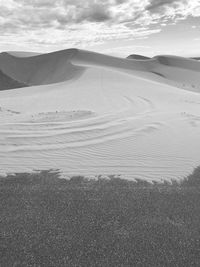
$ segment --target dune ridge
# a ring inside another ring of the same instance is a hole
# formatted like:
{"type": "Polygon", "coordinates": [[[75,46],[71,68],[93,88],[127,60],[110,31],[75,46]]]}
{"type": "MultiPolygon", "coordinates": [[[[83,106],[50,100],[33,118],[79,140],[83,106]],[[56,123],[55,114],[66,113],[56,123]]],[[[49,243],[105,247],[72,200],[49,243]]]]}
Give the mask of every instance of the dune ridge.
{"type": "Polygon", "coordinates": [[[88,67],[96,67],[124,72],[131,75],[152,81],[158,82],[197,92],[200,92],[199,81],[200,64],[197,60],[174,56],[163,55],[145,59],[141,56],[133,55],[134,59],[126,58],[126,59],[100,54],[93,52],[76,49],[66,49],[68,50],[57,51],[52,53],[27,56],[27,52],[23,58],[23,52],[20,56],[10,53],[5,52],[0,54],[0,67],[4,73],[13,79],[29,85],[42,85],[68,81],[76,79],[84,73],[88,67]]]}

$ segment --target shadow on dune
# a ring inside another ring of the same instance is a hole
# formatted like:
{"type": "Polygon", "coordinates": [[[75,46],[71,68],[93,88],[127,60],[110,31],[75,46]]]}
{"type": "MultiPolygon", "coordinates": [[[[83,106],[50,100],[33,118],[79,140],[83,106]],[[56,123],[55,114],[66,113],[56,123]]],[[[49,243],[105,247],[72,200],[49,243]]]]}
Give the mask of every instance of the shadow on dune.
{"type": "Polygon", "coordinates": [[[2,71],[0,69],[0,91],[5,90],[16,88],[28,87],[29,85],[18,81],[14,79],[11,78],[2,71]]]}
{"type": "Polygon", "coordinates": [[[200,236],[200,168],[197,168],[190,176],[181,182],[152,183],[145,181],[138,180],[134,182],[121,179],[120,177],[110,176],[108,180],[100,176],[95,180],[89,180],[81,176],[75,176],[69,180],[59,179],[59,171],[43,171],[36,173],[25,173],[10,175],[0,180],[0,212],[1,216],[0,227],[0,261],[2,266],[142,266],[199,266],[200,262],[199,253],[200,246],[199,242],[200,236]]]}
{"type": "Polygon", "coordinates": [[[41,85],[55,83],[64,81],[76,78],[84,71],[84,67],[75,66],[71,64],[70,60],[76,52],[76,49],[70,49],[66,50],[50,53],[38,55],[21,57],[15,56],[11,54],[5,52],[0,54],[0,67],[4,73],[13,79],[15,79],[29,85],[41,85]]]}

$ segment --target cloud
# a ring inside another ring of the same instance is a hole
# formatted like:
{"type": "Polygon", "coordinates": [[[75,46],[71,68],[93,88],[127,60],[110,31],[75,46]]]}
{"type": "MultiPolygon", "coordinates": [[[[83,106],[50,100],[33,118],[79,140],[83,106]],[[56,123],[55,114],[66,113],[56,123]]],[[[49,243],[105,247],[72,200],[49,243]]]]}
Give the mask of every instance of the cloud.
{"type": "Polygon", "coordinates": [[[158,8],[163,7],[167,5],[171,5],[175,3],[175,2],[179,2],[176,0],[151,0],[149,4],[148,4],[146,8],[147,10],[151,10],[160,9],[158,8]]]}
{"type": "Polygon", "coordinates": [[[149,4],[147,5],[146,9],[152,17],[153,17],[156,13],[159,19],[164,18],[166,19],[173,18],[175,22],[180,19],[185,19],[189,16],[194,16],[194,12],[200,8],[200,1],[198,0],[191,0],[193,1],[187,0],[150,0],[149,4]]]}
{"type": "Polygon", "coordinates": [[[111,19],[111,14],[107,8],[107,6],[106,5],[98,4],[93,4],[89,6],[88,7],[81,10],[80,14],[78,14],[77,21],[77,22],[81,21],[80,22],[85,20],[86,21],[97,22],[101,22],[106,21],[111,19]]]}
{"type": "Polygon", "coordinates": [[[43,46],[49,46],[53,48],[56,44],[65,45],[85,45],[105,42],[110,40],[129,39],[141,38],[158,32],[170,21],[176,22],[181,19],[185,19],[189,16],[200,16],[200,0],[104,0],[38,0],[0,0],[1,4],[0,13],[0,41],[3,42],[7,40],[12,41],[25,42],[43,46]]]}
{"type": "Polygon", "coordinates": [[[24,6],[38,7],[41,8],[47,8],[56,6],[56,1],[44,0],[13,0],[17,3],[24,6]]]}

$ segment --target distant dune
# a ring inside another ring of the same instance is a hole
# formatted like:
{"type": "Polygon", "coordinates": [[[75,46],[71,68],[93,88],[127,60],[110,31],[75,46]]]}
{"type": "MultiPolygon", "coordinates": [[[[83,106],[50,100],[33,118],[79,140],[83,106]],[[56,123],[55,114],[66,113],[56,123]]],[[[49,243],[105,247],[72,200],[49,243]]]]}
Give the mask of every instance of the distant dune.
{"type": "Polygon", "coordinates": [[[178,179],[186,175],[199,164],[200,154],[200,64],[197,60],[165,55],[144,60],[140,55],[130,59],[119,58],[93,52],[75,49],[69,49],[46,54],[34,54],[10,52],[0,54],[0,80],[1,84],[0,101],[0,173],[30,171],[34,169],[44,169],[55,168],[70,176],[79,174],[92,177],[99,175],[121,175],[126,178],[132,179],[139,178],[151,180],[178,179]],[[31,85],[27,88],[18,88],[26,85],[31,85]]]}
{"type": "Polygon", "coordinates": [[[200,57],[193,57],[192,59],[196,60],[200,60],[200,57]]]}
{"type": "Polygon", "coordinates": [[[5,53],[7,53],[16,57],[28,57],[40,55],[43,53],[34,52],[22,51],[8,51],[5,53]]]}
{"type": "Polygon", "coordinates": [[[127,58],[127,59],[131,59],[142,60],[146,60],[151,58],[145,56],[134,54],[131,55],[130,54],[127,58]]]}

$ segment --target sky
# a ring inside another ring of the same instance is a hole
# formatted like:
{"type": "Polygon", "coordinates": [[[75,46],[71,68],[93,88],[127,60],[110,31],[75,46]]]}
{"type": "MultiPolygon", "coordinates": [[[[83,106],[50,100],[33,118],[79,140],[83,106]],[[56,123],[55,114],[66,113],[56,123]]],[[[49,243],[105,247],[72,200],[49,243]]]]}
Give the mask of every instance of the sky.
{"type": "Polygon", "coordinates": [[[140,54],[148,56],[154,56],[160,54],[169,54],[185,56],[200,56],[200,0],[0,0],[0,51],[33,51],[42,53],[65,49],[74,47],[123,57],[133,54],[140,54]]]}

